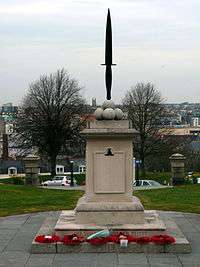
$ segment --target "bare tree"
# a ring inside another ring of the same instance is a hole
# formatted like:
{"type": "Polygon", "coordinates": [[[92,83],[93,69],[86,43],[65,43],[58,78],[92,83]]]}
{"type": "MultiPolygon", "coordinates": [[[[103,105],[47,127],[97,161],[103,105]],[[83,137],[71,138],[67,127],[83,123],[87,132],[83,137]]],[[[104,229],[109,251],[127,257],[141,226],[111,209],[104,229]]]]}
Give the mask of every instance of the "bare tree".
{"type": "Polygon", "coordinates": [[[141,162],[141,169],[143,177],[145,177],[145,161],[146,157],[155,153],[159,151],[159,145],[161,138],[162,133],[158,126],[161,115],[162,116],[164,109],[162,103],[162,99],[159,91],[155,88],[153,84],[149,83],[138,83],[134,88],[132,87],[127,93],[124,99],[123,104],[128,113],[128,117],[131,121],[133,126],[138,132],[138,137],[133,140],[134,150],[135,154],[140,158],[141,162]]]}
{"type": "Polygon", "coordinates": [[[76,146],[78,146],[80,138],[79,132],[83,126],[84,121],[82,120],[80,115],[85,111],[85,102],[80,94],[80,88],[77,81],[70,78],[69,74],[63,69],[53,74],[41,76],[38,80],[31,84],[19,110],[15,125],[16,141],[22,149],[37,148],[38,153],[48,158],[51,166],[51,176],[55,175],[55,169],[57,156],[61,153],[66,150],[67,145],[73,143],[76,139],[76,146]]]}

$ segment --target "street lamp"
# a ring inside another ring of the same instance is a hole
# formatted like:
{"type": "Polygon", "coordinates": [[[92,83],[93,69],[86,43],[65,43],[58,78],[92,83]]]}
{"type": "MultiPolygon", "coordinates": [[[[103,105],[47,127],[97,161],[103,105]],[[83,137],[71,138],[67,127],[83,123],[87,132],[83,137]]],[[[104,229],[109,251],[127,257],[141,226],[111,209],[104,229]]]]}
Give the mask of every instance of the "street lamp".
{"type": "Polygon", "coordinates": [[[135,160],[136,174],[136,178],[135,176],[136,180],[136,186],[139,186],[139,169],[141,162],[141,160],[135,160]]]}
{"type": "Polygon", "coordinates": [[[73,165],[74,161],[70,161],[70,165],[71,179],[70,186],[73,187],[74,186],[73,173],[73,165]]]}

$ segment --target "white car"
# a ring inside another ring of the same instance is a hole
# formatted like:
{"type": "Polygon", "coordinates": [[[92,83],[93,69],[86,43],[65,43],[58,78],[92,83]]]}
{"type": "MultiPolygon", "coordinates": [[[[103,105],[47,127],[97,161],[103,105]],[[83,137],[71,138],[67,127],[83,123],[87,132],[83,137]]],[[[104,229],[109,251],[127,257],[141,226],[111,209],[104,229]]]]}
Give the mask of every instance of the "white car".
{"type": "Polygon", "coordinates": [[[139,184],[137,186],[136,183],[136,179],[133,183],[133,187],[139,186],[140,187],[162,187],[162,185],[156,181],[152,180],[139,180],[139,184]]]}
{"type": "Polygon", "coordinates": [[[66,176],[56,176],[51,180],[50,180],[43,182],[42,183],[43,186],[70,186],[70,179],[66,176]]]}

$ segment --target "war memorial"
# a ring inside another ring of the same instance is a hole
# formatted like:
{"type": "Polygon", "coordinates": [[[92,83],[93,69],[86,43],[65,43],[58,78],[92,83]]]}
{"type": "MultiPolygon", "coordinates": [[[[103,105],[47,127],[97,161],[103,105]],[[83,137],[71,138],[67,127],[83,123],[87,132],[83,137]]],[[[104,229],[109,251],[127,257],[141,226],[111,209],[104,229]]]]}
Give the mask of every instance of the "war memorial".
{"type": "Polygon", "coordinates": [[[31,249],[31,253],[67,253],[78,252],[82,253],[87,252],[124,252],[135,253],[139,252],[156,253],[191,253],[191,248],[190,244],[175,222],[171,219],[167,218],[161,218],[157,212],[152,210],[145,210],[139,199],[133,195],[132,189],[133,169],[133,153],[132,141],[137,132],[130,127],[129,121],[124,118],[123,111],[117,108],[111,99],[112,73],[112,65],[114,65],[112,59],[112,33],[110,13],[108,9],[106,32],[105,51],[105,73],[106,90],[107,96],[101,108],[97,108],[95,112],[95,121],[89,123],[87,128],[82,131],[82,135],[86,138],[86,186],[85,195],[79,199],[75,210],[63,210],[58,220],[52,216],[47,217],[33,241],[31,249]],[[39,237],[44,237],[44,242],[40,242],[39,237]],[[50,240],[54,238],[52,242],[50,240]]]}

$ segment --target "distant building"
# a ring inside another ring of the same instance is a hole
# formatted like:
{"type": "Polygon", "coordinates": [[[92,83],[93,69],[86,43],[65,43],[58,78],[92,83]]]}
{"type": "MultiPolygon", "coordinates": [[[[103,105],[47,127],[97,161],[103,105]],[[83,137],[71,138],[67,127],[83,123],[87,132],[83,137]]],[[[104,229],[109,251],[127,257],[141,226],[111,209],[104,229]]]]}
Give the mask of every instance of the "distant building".
{"type": "Polygon", "coordinates": [[[0,120],[0,158],[2,158],[3,150],[3,137],[6,132],[5,125],[7,124],[5,122],[0,120]]]}
{"type": "Polygon", "coordinates": [[[5,114],[16,114],[18,109],[17,106],[13,106],[13,104],[11,103],[5,103],[7,104],[3,104],[2,107],[1,112],[5,114]]]}
{"type": "Polygon", "coordinates": [[[7,122],[11,122],[14,121],[14,120],[16,116],[18,111],[18,107],[13,105],[12,103],[5,103],[7,104],[3,104],[1,108],[0,106],[0,113],[1,119],[7,122]]]}
{"type": "Polygon", "coordinates": [[[97,107],[96,98],[92,98],[92,108],[96,108],[97,107]]]}
{"type": "Polygon", "coordinates": [[[192,126],[194,127],[198,127],[199,125],[199,117],[192,117],[192,126]]]}
{"type": "Polygon", "coordinates": [[[22,161],[16,160],[1,160],[0,163],[0,174],[16,175],[18,173],[24,173],[24,163],[22,161]]]}

